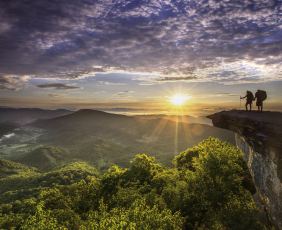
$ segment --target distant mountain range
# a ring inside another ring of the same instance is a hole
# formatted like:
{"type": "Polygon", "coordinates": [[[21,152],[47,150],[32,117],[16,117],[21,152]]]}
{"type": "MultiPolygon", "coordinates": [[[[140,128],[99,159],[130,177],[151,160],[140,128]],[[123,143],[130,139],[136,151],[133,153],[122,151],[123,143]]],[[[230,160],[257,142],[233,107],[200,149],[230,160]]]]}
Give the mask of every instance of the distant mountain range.
{"type": "Polygon", "coordinates": [[[154,114],[150,115],[136,115],[136,117],[144,119],[155,119],[157,118],[170,120],[176,122],[192,123],[203,124],[212,125],[211,119],[210,119],[206,117],[201,116],[199,117],[195,117],[187,115],[173,115],[157,114],[154,114]]]}
{"type": "Polygon", "coordinates": [[[0,141],[0,158],[10,159],[31,166],[44,170],[52,168],[66,162],[81,160],[89,162],[100,169],[104,169],[113,164],[118,164],[122,166],[127,166],[131,158],[138,153],[148,153],[157,157],[163,164],[169,164],[176,153],[184,150],[211,136],[217,137],[234,144],[234,137],[233,133],[225,130],[213,127],[204,123],[203,118],[198,121],[202,124],[197,123],[197,118],[186,116],[181,117],[173,116],[156,115],[148,116],[128,116],[108,113],[95,110],[85,109],[74,112],[66,110],[58,110],[50,111],[33,109],[29,110],[20,109],[18,116],[15,109],[10,110],[6,109],[7,112],[13,114],[13,122],[20,123],[18,119],[19,117],[21,122],[33,121],[18,128],[13,131],[13,137],[11,135],[4,140],[0,141]],[[27,117],[29,113],[32,117],[27,117]]]}
{"type": "Polygon", "coordinates": [[[36,108],[16,108],[0,107],[0,123],[8,122],[13,123],[19,125],[23,125],[34,121],[38,119],[46,119],[64,115],[72,113],[74,111],[71,111],[63,109],[51,110],[47,110],[36,108]]]}

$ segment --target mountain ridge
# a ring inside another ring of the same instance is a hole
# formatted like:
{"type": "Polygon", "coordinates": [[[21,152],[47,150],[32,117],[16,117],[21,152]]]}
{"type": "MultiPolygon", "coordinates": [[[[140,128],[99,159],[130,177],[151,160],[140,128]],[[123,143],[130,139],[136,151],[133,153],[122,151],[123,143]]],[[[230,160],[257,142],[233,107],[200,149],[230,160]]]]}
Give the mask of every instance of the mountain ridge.
{"type": "Polygon", "coordinates": [[[3,108],[4,107],[0,108],[0,123],[6,122],[10,122],[15,123],[19,125],[25,125],[38,119],[43,118],[47,119],[48,118],[52,118],[70,113],[74,112],[69,110],[63,109],[49,110],[38,108],[13,108],[7,107],[3,108]]]}

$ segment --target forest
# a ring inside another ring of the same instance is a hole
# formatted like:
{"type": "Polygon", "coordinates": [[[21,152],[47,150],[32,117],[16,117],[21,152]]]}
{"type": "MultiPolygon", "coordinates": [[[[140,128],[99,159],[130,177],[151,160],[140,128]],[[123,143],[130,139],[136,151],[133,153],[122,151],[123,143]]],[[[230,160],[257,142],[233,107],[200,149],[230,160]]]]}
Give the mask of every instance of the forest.
{"type": "Polygon", "coordinates": [[[43,171],[14,162],[1,159],[0,182],[0,229],[84,229],[98,229],[102,230],[117,229],[238,229],[267,229],[260,217],[261,214],[253,199],[255,188],[246,165],[242,157],[242,152],[232,145],[215,138],[210,137],[191,148],[176,155],[173,160],[171,166],[164,166],[153,157],[144,153],[137,154],[130,162],[129,167],[121,167],[115,164],[102,172],[86,162],[73,162],[47,171],[43,171]]]}

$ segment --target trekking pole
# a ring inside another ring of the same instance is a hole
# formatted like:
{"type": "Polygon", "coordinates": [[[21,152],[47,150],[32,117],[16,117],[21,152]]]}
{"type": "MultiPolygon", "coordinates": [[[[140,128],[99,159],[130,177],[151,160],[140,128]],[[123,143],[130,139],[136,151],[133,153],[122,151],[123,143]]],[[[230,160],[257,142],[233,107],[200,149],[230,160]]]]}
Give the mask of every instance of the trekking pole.
{"type": "Polygon", "coordinates": [[[241,95],[240,98],[240,108],[239,108],[241,111],[241,95]]]}

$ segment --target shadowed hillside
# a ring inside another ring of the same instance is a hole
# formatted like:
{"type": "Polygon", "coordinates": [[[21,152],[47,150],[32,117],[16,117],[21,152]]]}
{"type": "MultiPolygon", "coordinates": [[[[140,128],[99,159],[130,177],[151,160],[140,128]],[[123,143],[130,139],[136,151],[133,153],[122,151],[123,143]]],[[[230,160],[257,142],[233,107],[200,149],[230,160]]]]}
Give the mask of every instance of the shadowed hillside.
{"type": "Polygon", "coordinates": [[[173,157],[176,152],[181,151],[189,147],[210,136],[214,136],[230,142],[234,144],[234,137],[232,133],[221,129],[212,127],[204,124],[192,124],[184,122],[177,122],[162,118],[150,119],[145,119],[138,117],[134,117],[112,114],[94,110],[81,110],[71,114],[47,120],[38,120],[30,125],[48,131],[39,137],[38,142],[42,144],[59,146],[69,150],[71,157],[93,162],[100,168],[115,163],[122,165],[127,165],[131,157],[137,153],[147,152],[154,155],[164,163],[168,163],[173,157]]]}
{"type": "Polygon", "coordinates": [[[0,159],[0,179],[3,178],[10,176],[22,175],[31,173],[35,172],[35,169],[22,164],[11,161],[0,159]]]}
{"type": "Polygon", "coordinates": [[[46,170],[57,166],[63,163],[64,162],[68,161],[68,153],[63,149],[58,147],[50,146],[43,146],[37,148],[30,152],[18,158],[16,158],[16,161],[29,166],[38,168],[44,170],[46,170]]]}
{"type": "Polygon", "coordinates": [[[12,131],[20,125],[15,124],[17,123],[7,122],[3,122],[1,123],[0,124],[0,138],[4,135],[12,131]]]}
{"type": "Polygon", "coordinates": [[[4,107],[0,108],[0,123],[8,122],[15,123],[19,125],[21,125],[29,123],[34,121],[38,119],[46,119],[64,115],[67,114],[72,113],[72,111],[62,109],[54,110],[47,110],[35,108],[7,108],[4,107]]]}

